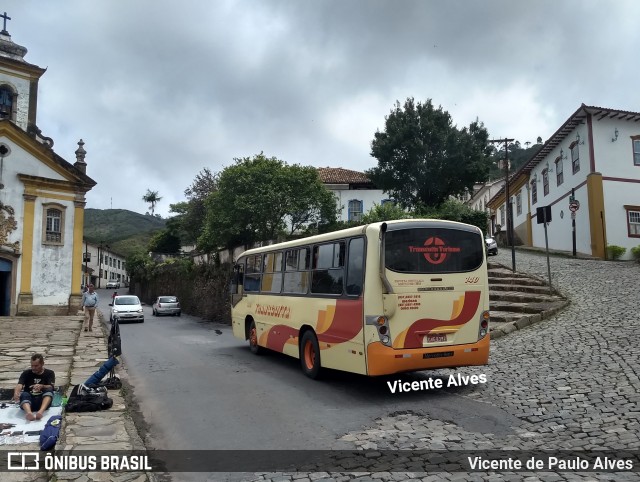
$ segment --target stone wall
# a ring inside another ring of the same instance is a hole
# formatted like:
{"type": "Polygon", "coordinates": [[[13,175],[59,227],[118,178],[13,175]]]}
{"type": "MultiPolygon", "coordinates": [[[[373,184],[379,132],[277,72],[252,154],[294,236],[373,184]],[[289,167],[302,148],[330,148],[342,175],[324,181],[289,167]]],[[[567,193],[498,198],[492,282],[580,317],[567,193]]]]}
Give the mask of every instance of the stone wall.
{"type": "Polygon", "coordinates": [[[212,265],[193,265],[187,268],[184,264],[176,263],[156,266],[146,279],[138,279],[132,278],[128,293],[137,295],[143,302],[152,305],[158,296],[167,295],[177,296],[180,302],[182,311],[187,314],[203,318],[205,320],[231,324],[230,303],[229,289],[232,269],[230,264],[212,265]]]}

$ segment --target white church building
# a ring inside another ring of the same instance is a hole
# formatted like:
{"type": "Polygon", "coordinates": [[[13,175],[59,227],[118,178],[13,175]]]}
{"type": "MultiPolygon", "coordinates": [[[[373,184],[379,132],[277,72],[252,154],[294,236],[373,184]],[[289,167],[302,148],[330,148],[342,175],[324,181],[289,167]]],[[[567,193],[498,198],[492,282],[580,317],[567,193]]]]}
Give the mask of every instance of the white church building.
{"type": "Polygon", "coordinates": [[[80,140],[75,163],[71,164],[54,152],[52,139],[43,136],[36,124],[38,81],[46,70],[23,60],[27,49],[13,42],[6,28],[6,13],[4,17],[5,28],[0,32],[0,316],[16,315],[63,315],[77,312],[80,306],[83,271],[82,260],[85,194],[97,183],[86,175],[85,151],[80,140]]]}

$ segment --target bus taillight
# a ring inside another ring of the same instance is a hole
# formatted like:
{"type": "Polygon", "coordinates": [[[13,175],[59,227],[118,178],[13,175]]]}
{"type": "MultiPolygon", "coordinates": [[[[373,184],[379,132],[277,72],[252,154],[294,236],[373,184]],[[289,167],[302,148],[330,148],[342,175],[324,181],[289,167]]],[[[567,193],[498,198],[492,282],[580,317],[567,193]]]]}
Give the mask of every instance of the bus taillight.
{"type": "Polygon", "coordinates": [[[482,315],[478,337],[478,341],[488,334],[488,330],[490,316],[490,312],[485,310],[482,314],[482,315]]]}
{"type": "Polygon", "coordinates": [[[376,320],[378,333],[379,333],[380,340],[384,345],[391,346],[391,340],[389,335],[389,331],[388,321],[387,317],[383,316],[379,316],[376,320]]]}

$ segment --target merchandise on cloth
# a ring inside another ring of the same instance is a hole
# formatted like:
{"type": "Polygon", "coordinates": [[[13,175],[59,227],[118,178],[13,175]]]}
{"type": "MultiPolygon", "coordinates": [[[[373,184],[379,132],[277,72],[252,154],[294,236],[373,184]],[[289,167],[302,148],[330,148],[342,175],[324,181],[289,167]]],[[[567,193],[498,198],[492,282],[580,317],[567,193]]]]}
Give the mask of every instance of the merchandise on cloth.
{"type": "Polygon", "coordinates": [[[44,417],[41,420],[27,421],[25,417],[25,412],[19,408],[19,405],[8,400],[0,401],[0,407],[4,406],[4,408],[0,408],[0,446],[39,442],[40,433],[45,427],[48,419],[52,416],[62,414],[62,406],[48,408],[44,413],[44,417]]]}

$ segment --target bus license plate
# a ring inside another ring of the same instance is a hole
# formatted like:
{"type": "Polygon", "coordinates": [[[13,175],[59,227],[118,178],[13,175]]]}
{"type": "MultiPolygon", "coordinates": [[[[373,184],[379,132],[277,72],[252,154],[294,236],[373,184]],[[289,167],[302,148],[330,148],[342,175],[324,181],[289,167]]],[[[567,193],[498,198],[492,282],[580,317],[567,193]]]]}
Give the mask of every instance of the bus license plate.
{"type": "Polygon", "coordinates": [[[442,342],[446,342],[447,340],[447,335],[445,334],[433,334],[431,335],[426,335],[426,339],[427,343],[442,342]]]}

